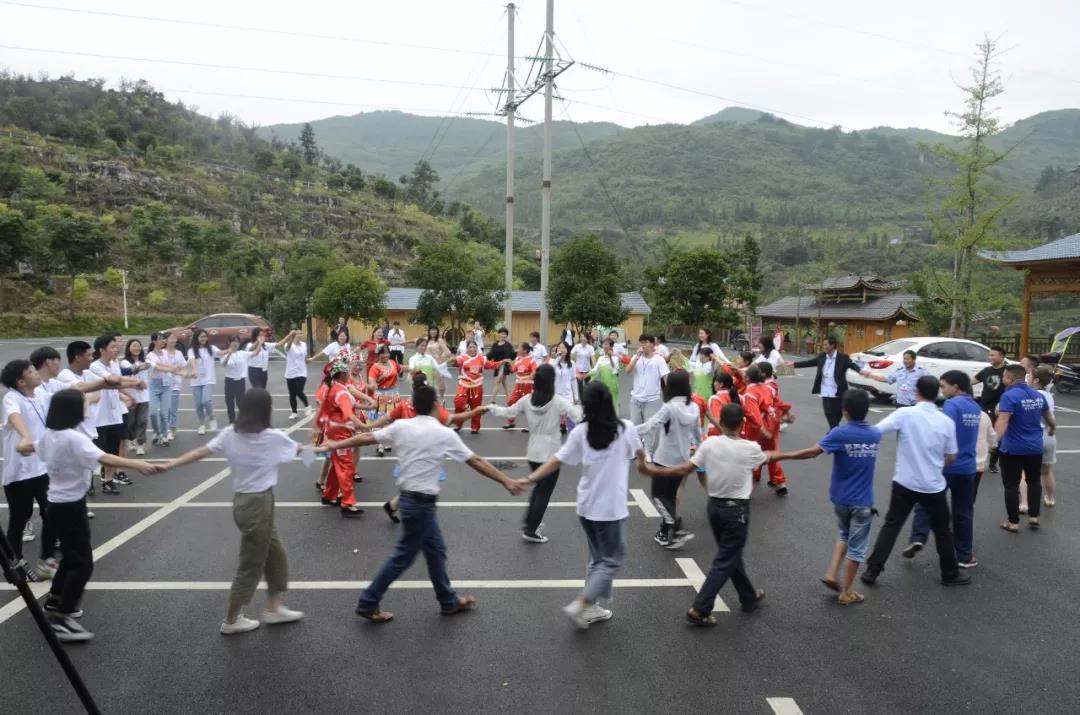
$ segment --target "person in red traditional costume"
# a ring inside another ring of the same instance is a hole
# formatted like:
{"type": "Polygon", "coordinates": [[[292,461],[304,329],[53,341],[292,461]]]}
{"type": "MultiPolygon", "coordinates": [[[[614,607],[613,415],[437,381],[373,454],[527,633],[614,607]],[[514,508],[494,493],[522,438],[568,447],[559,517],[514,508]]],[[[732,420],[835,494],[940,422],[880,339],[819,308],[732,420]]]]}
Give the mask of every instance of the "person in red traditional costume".
{"type": "MultiPolygon", "coordinates": [[[[493,369],[502,362],[490,361],[482,354],[478,352],[476,340],[468,339],[466,343],[466,354],[457,356],[456,361],[459,371],[457,390],[454,401],[455,412],[459,414],[480,407],[483,401],[483,370],[488,369],[493,369]]],[[[474,414],[471,420],[471,430],[474,435],[479,432],[481,423],[481,414],[474,414]]],[[[460,424],[456,429],[461,430],[460,424]]]]}
{"type": "MultiPolygon", "coordinates": [[[[529,343],[523,343],[518,347],[517,357],[512,361],[511,368],[516,380],[514,388],[507,400],[507,407],[511,407],[518,401],[532,393],[534,376],[538,365],[531,355],[532,347],[529,343]]],[[[511,430],[514,426],[515,420],[511,416],[502,428],[511,430]]]]}
{"type": "MultiPolygon", "coordinates": [[[[793,422],[794,417],[791,413],[792,405],[781,400],[779,394],[779,384],[774,372],[773,366],[769,362],[758,363],[758,367],[765,379],[764,385],[772,392],[772,418],[770,422],[769,430],[772,434],[772,439],[762,446],[765,451],[779,451],[781,424],[793,422]]],[[[768,485],[775,488],[777,496],[784,496],[788,493],[786,477],[779,461],[771,461],[768,465],[769,476],[768,485]]]]}
{"type": "MultiPolygon", "coordinates": [[[[332,364],[325,382],[328,390],[320,403],[318,422],[323,438],[330,441],[339,441],[351,437],[364,423],[363,417],[356,412],[357,399],[352,393],[348,384],[348,364],[339,361],[332,364]]],[[[330,454],[330,468],[322,494],[322,504],[328,506],[339,506],[343,517],[353,518],[362,515],[363,510],[356,505],[354,490],[355,459],[352,448],[334,449],[330,454]]]]}
{"type": "MultiPolygon", "coordinates": [[[[373,394],[377,404],[373,418],[377,418],[388,413],[399,401],[398,378],[402,369],[401,365],[395,361],[391,360],[388,346],[384,345],[377,349],[377,360],[368,369],[368,392],[373,394]]],[[[379,444],[376,451],[377,456],[381,456],[392,450],[379,444]]]]}

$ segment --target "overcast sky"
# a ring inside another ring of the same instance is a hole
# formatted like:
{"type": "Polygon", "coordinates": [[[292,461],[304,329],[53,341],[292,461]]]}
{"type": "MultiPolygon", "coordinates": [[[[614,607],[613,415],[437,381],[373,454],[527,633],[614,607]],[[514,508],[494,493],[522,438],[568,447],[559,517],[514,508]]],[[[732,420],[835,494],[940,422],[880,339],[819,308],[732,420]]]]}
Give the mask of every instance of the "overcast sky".
{"type": "MultiPolygon", "coordinates": [[[[693,90],[698,94],[572,66],[557,82],[568,103],[556,107],[555,118],[613,121],[624,125],[691,121],[734,104],[764,108],[798,122],[859,128],[883,125],[950,129],[943,110],[961,108],[962,95],[955,85],[968,80],[976,43],[984,33],[1001,40],[1000,69],[1008,91],[999,98],[1000,116],[1008,122],[1048,109],[1080,106],[1080,3],[1076,0],[905,0],[804,0],[556,0],[555,28],[558,41],[575,60],[693,90]]],[[[208,115],[227,113],[260,126],[380,109],[398,109],[432,115],[454,112],[491,112],[499,98],[487,90],[504,82],[507,23],[503,4],[492,0],[332,1],[188,0],[182,3],[147,0],[29,0],[25,3],[0,2],[0,66],[13,71],[99,77],[114,85],[122,78],[145,80],[208,115]],[[102,12],[244,26],[298,34],[266,33],[27,7],[52,3],[102,12]],[[346,76],[328,78],[41,52],[47,50],[346,76]],[[455,48],[466,53],[398,47],[355,40],[455,48]],[[303,33],[335,36],[342,39],[303,37],[303,33]],[[466,87],[409,85],[402,81],[466,87]]],[[[534,55],[543,31],[545,0],[521,0],[517,16],[517,55],[534,55]]],[[[521,110],[527,118],[542,119],[542,97],[533,98],[521,110]]],[[[522,80],[528,62],[519,59],[522,80]]]]}

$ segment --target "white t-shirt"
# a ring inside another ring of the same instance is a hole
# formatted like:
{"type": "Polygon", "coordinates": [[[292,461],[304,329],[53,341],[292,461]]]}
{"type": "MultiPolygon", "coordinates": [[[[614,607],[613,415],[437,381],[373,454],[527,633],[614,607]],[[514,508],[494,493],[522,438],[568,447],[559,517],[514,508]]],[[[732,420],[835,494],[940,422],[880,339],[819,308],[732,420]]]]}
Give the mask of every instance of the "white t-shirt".
{"type": "Polygon", "coordinates": [[[537,344],[531,347],[531,355],[533,359],[539,363],[548,357],[548,350],[544,345],[538,342],[537,344]]]}
{"type": "Polygon", "coordinates": [[[783,361],[781,354],[778,350],[774,349],[767,355],[760,353],[754,361],[755,363],[764,362],[770,363],[774,369],[774,371],[778,369],[783,361]]]}
{"type": "Polygon", "coordinates": [[[326,356],[329,361],[340,360],[348,360],[351,354],[351,346],[347,343],[343,345],[335,341],[329,344],[319,352],[326,356]]]}
{"type": "Polygon", "coordinates": [[[253,353],[250,352],[250,344],[247,348],[249,355],[248,363],[249,367],[257,368],[266,371],[268,366],[269,356],[270,352],[276,347],[277,342],[264,342],[260,351],[253,353]]]}
{"type": "Polygon", "coordinates": [[[667,362],[659,355],[654,353],[649,359],[641,355],[635,363],[633,385],[631,396],[636,401],[645,403],[662,399],[661,379],[670,372],[667,362]]]}
{"type": "Polygon", "coordinates": [[[670,356],[670,350],[666,344],[660,343],[655,344],[655,353],[661,356],[666,359],[670,356]]]}
{"type": "Polygon", "coordinates": [[[290,462],[296,457],[299,445],[281,430],[271,428],[258,433],[236,433],[233,426],[229,426],[214,437],[206,446],[212,453],[224,455],[228,459],[234,491],[238,493],[260,493],[272,488],[277,484],[279,464],[290,462]]]}
{"type": "Polygon", "coordinates": [[[36,444],[36,450],[44,463],[49,476],[49,484],[47,498],[50,503],[66,503],[77,502],[84,498],[91,484],[93,470],[96,469],[104,452],[98,448],[88,436],[78,430],[70,429],[61,431],[48,430],[36,444]]]}
{"type": "MultiPolygon", "coordinates": [[[[123,423],[123,416],[127,413],[127,409],[120,398],[119,390],[115,389],[100,390],[100,398],[97,405],[97,418],[94,426],[102,427],[123,423]]],[[[122,376],[119,360],[115,360],[107,365],[100,359],[94,361],[86,371],[92,374],[94,379],[104,379],[109,375],[122,376]]]]}
{"type": "MultiPolygon", "coordinates": [[[[141,361],[133,363],[124,358],[120,363],[122,370],[127,370],[131,372],[130,376],[139,378],[146,382],[148,377],[140,372],[136,371],[136,368],[145,363],[141,361]]],[[[149,403],[149,386],[141,389],[135,388],[131,388],[126,391],[130,394],[137,403],[149,403]]]]}
{"type": "Polygon", "coordinates": [[[240,380],[245,380],[247,377],[247,369],[249,362],[249,354],[247,350],[237,349],[228,358],[228,362],[225,363],[225,369],[224,374],[227,379],[240,380]]]}
{"type": "MultiPolygon", "coordinates": [[[[699,362],[701,345],[696,343],[688,360],[692,363],[699,362]]],[[[714,342],[710,342],[704,346],[710,348],[712,354],[723,358],[723,354],[718,344],[714,342]]]]}
{"type": "Polygon", "coordinates": [[[438,494],[440,489],[439,476],[443,461],[448,459],[464,463],[475,455],[463,442],[455,431],[442,424],[435,418],[428,415],[419,415],[413,418],[396,420],[386,427],[371,432],[380,445],[392,447],[399,460],[400,474],[397,484],[402,491],[413,491],[428,494],[438,494]]]}
{"type": "MultiPolygon", "coordinates": [[[[92,440],[97,439],[98,434],[96,428],[98,417],[98,407],[100,403],[100,399],[94,403],[86,402],[84,412],[84,421],[76,428],[92,440]]],[[[88,370],[84,370],[81,375],[76,375],[70,368],[66,368],[59,373],[55,379],[63,386],[59,389],[73,388],[77,384],[83,382],[93,382],[99,379],[88,370]]]]}
{"type": "Polygon", "coordinates": [[[25,456],[19,454],[15,449],[22,439],[9,422],[10,415],[16,414],[20,416],[28,431],[33,442],[37,442],[45,433],[45,419],[47,415],[48,401],[44,402],[36,396],[28,397],[13,389],[7,391],[2,399],[3,417],[3,454],[4,458],[2,484],[6,485],[40,476],[48,472],[37,453],[25,456]]]}
{"type": "Polygon", "coordinates": [[[590,371],[592,367],[592,358],[595,351],[592,345],[585,344],[577,344],[571,351],[571,357],[575,365],[575,368],[580,372],[586,373],[590,371]]]}
{"type": "MultiPolygon", "coordinates": [[[[163,356],[162,363],[181,370],[187,366],[187,358],[182,351],[177,348],[170,351],[166,348],[163,352],[163,356]]],[[[178,392],[182,386],[183,378],[180,372],[174,372],[170,373],[161,373],[163,385],[173,390],[178,392]]]]}
{"type": "Polygon", "coordinates": [[[577,424],[555,456],[563,465],[582,465],[582,472],[577,489],[577,515],[593,521],[614,521],[627,518],[629,514],[627,503],[630,462],[641,447],[641,441],[635,426],[629,420],[621,420],[622,429],[608,447],[602,450],[595,450],[586,442],[588,423],[577,424]]]}
{"type": "Polygon", "coordinates": [[[194,360],[195,375],[190,381],[190,386],[212,385],[216,383],[215,368],[215,359],[222,351],[215,346],[207,346],[199,348],[199,356],[195,358],[194,348],[189,349],[189,355],[194,360]]]}
{"type": "Polygon", "coordinates": [[[389,331],[387,339],[389,343],[389,349],[394,352],[404,352],[406,339],[404,331],[399,328],[393,328],[389,331]]]}
{"type": "MultiPolygon", "coordinates": [[[[284,377],[288,379],[303,377],[307,377],[307,368],[306,364],[307,352],[307,344],[303,341],[295,339],[286,352],[286,363],[284,377]]],[[[345,350],[350,349],[346,343],[345,350]]],[[[333,345],[337,346],[336,340],[333,345]]]]}
{"type": "Polygon", "coordinates": [[[145,361],[151,366],[147,372],[147,380],[161,381],[164,383],[169,374],[156,368],[160,365],[168,365],[170,364],[163,350],[160,354],[154,351],[149,351],[145,357],[145,361]]]}
{"type": "Polygon", "coordinates": [[[706,471],[707,492],[711,497],[733,499],[749,499],[753,488],[753,470],[765,462],[767,457],[758,443],[743,439],[734,439],[723,435],[707,437],[690,458],[690,462],[706,471]]]}
{"type": "Polygon", "coordinates": [[[554,360],[550,363],[555,371],[555,393],[564,397],[572,401],[575,399],[576,375],[576,369],[573,364],[568,364],[562,360],[554,360]]]}

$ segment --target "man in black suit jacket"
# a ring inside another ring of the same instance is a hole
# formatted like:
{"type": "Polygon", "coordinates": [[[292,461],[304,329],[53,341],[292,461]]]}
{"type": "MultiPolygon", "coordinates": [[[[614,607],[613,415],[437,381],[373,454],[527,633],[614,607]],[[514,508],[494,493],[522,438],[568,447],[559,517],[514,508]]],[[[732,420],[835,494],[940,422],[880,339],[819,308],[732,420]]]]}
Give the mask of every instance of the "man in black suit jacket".
{"type": "Polygon", "coordinates": [[[861,367],[846,354],[838,352],[838,342],[836,336],[828,336],[824,342],[825,351],[816,357],[792,363],[795,368],[816,367],[817,371],[812,389],[812,394],[821,394],[824,412],[830,428],[835,428],[842,420],[842,397],[848,386],[846,375],[848,370],[859,372],[861,367]],[[827,367],[831,368],[831,382],[824,379],[827,367]]]}

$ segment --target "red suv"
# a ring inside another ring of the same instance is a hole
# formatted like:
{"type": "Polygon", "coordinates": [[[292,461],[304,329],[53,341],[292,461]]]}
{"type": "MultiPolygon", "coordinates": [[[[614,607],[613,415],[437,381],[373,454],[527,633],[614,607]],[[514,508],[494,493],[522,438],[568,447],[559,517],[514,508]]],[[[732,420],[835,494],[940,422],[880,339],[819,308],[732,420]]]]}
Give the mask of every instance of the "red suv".
{"type": "Polygon", "coordinates": [[[190,345],[191,337],[195,328],[203,328],[209,335],[210,344],[225,349],[232,335],[238,336],[241,342],[249,339],[254,328],[262,328],[262,334],[272,340],[273,332],[272,328],[264,318],[255,315],[232,313],[230,314],[214,314],[201,319],[187,326],[171,328],[170,332],[175,333],[179,342],[185,345],[190,345]]]}

